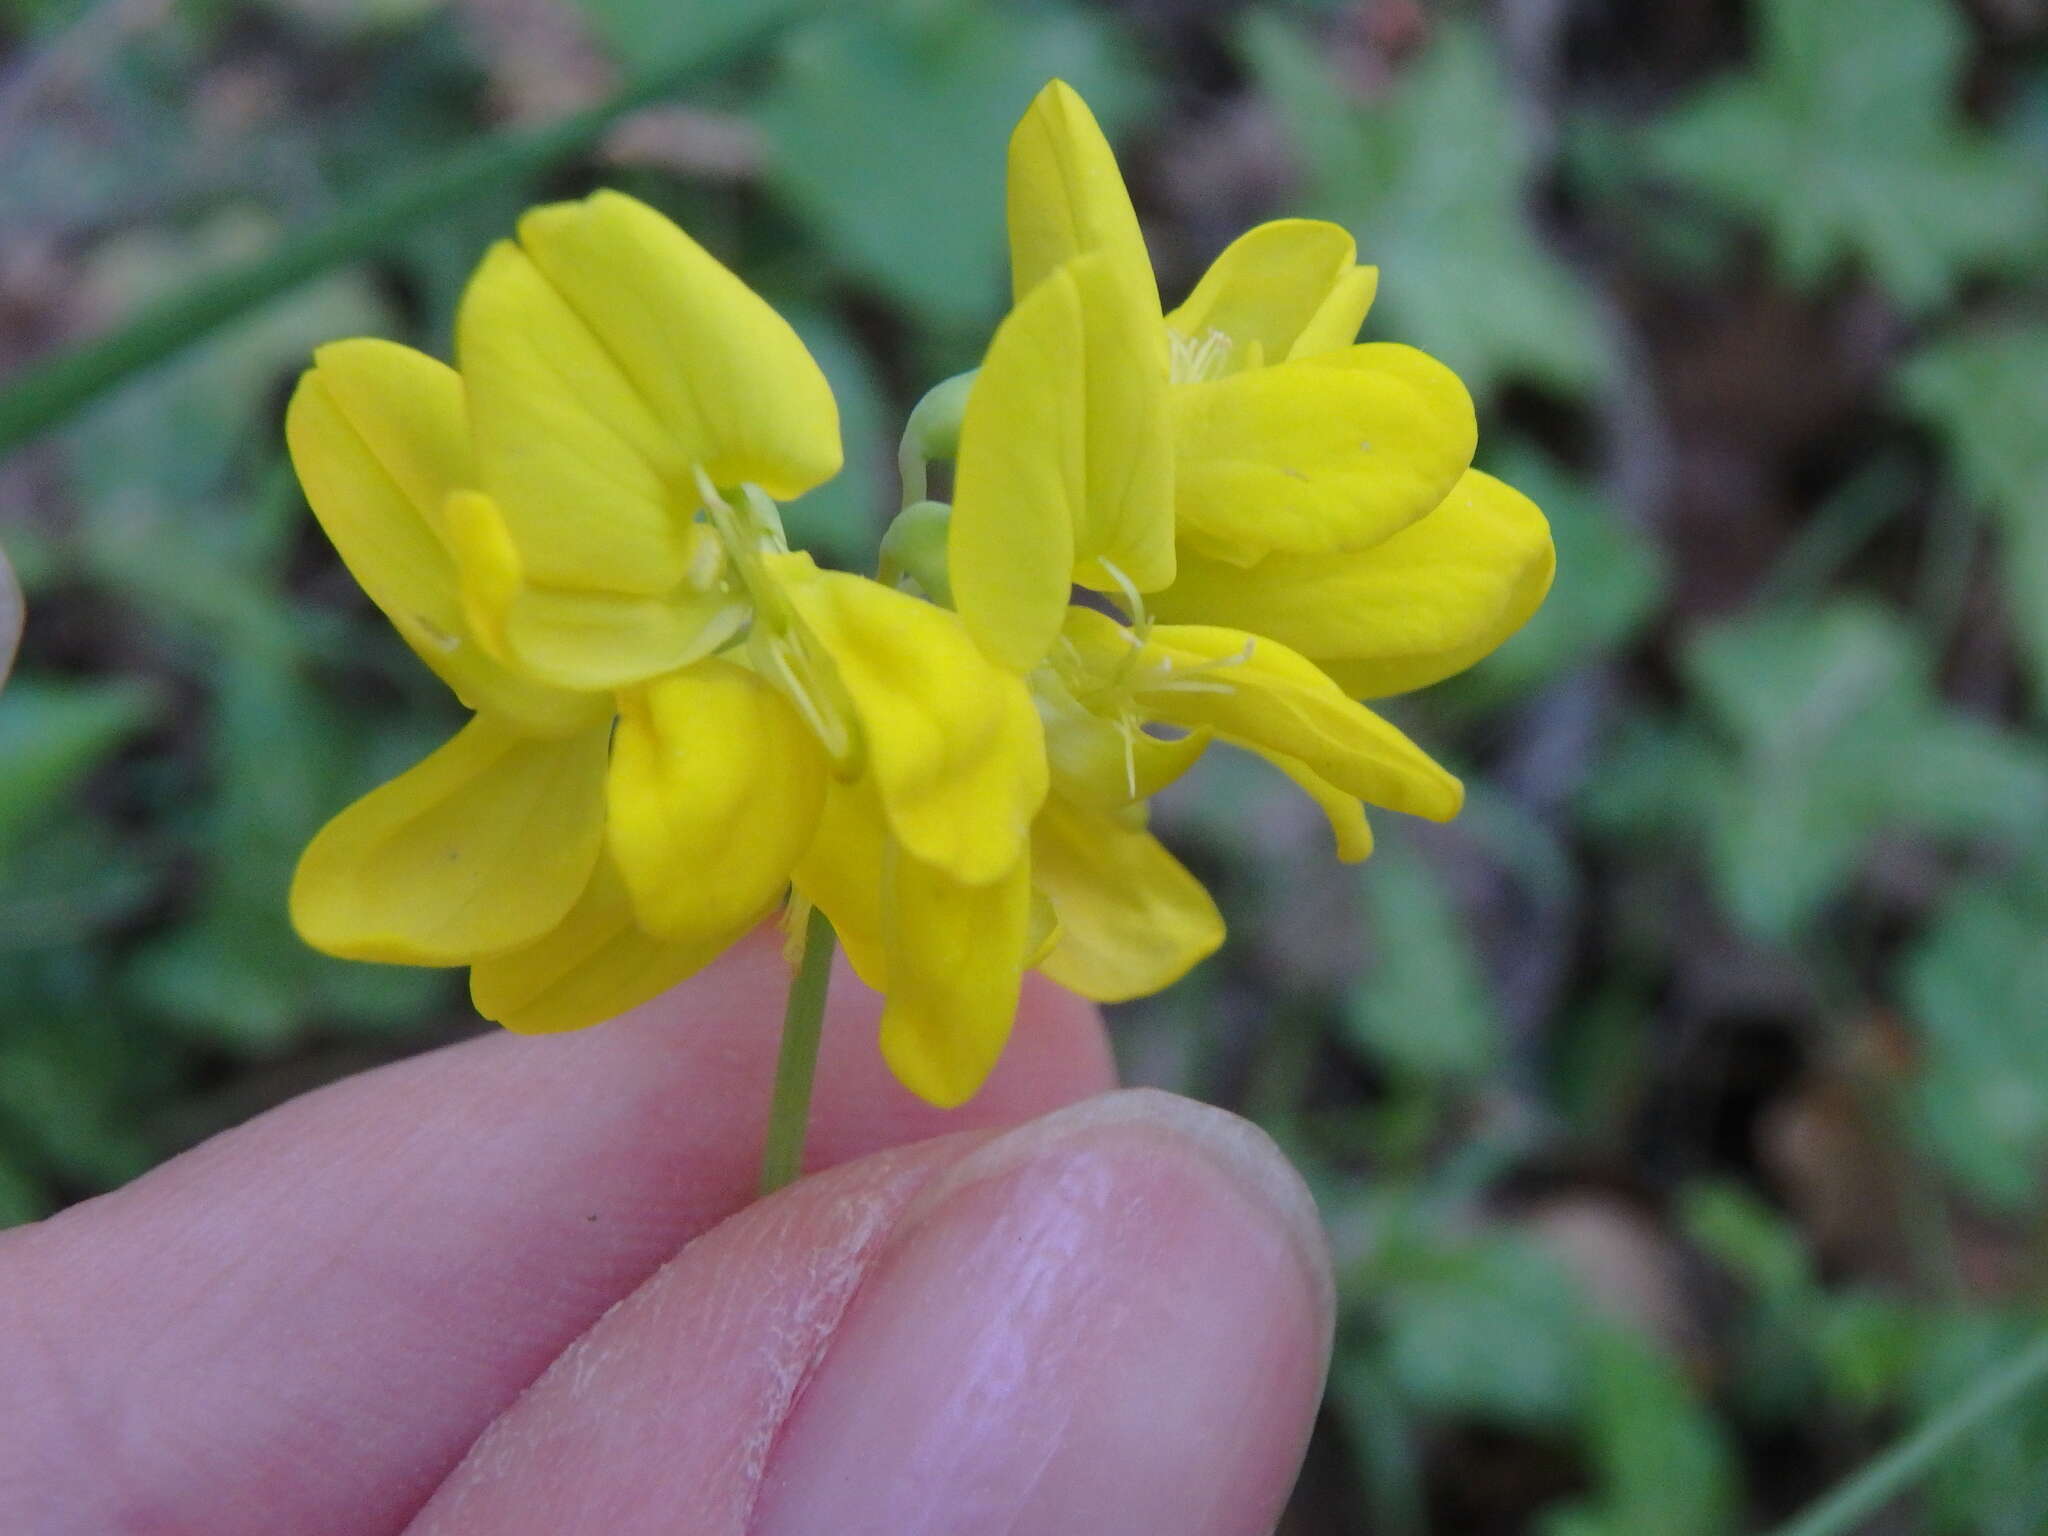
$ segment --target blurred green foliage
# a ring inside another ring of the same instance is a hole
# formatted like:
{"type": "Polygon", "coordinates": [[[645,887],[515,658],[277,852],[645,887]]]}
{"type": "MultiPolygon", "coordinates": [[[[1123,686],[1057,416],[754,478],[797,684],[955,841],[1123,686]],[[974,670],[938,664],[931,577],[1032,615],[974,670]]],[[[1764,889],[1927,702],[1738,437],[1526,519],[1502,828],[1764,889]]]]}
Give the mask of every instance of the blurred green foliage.
{"type": "Polygon", "coordinates": [[[1761,221],[1785,278],[1802,289],[1816,287],[1847,261],[1863,262],[1893,302],[1915,314],[1943,304],[1964,274],[1986,266],[2023,265],[2048,236],[2048,196],[2035,161],[2021,145],[1997,138],[1964,119],[1959,91],[1974,41],[1966,14],[1943,0],[1759,0],[1755,68],[1706,87],[1658,121],[1647,134],[1650,165],[1657,171],[1761,221]]]}
{"type": "MultiPolygon", "coordinates": [[[[312,529],[281,453],[280,402],[314,343],[369,332],[438,350],[473,260],[528,201],[615,182],[671,210],[789,312],[834,379],[848,436],[848,472],[790,510],[794,533],[843,565],[870,560],[901,413],[931,380],[971,364],[1004,302],[1000,161],[1009,123],[1048,74],[1076,83],[1120,142],[1161,266],[1188,275],[1241,223],[1283,211],[1343,220],[1384,275],[1368,334],[1436,351],[1465,376],[1482,408],[1482,460],[1551,513],[1561,564],[1549,607],[1474,674],[1388,709],[1469,776],[1470,808],[1450,829],[1380,825],[1381,850],[1356,872],[1328,859],[1322,825],[1275,774],[1214,760],[1164,801],[1158,824],[1217,887],[1234,935],[1215,962],[1117,1021],[1130,1072],[1255,1114],[1306,1168],[1336,1237],[1343,1307],[1327,1420],[1288,1530],[1715,1536],[1781,1519],[2042,1328],[2048,1160],[2048,21],[2036,7],[1923,0],[1677,0],[1669,6],[1413,4],[1114,7],[1026,0],[893,0],[873,6],[600,0],[515,7],[210,0],[142,33],[102,32],[69,0],[9,0],[0,212],[0,368],[20,365],[348,211],[365,192],[474,145],[492,118],[575,111],[682,51],[743,50],[686,103],[575,161],[447,203],[372,260],[334,267],[141,375],[0,466],[0,533],[32,614],[16,676],[0,698],[0,1223],[35,1218],[307,1085],[474,1027],[448,977],[330,962],[299,947],[283,917],[291,861],[324,817],[439,739],[453,708],[363,603],[312,529]]],[[[2026,1536],[2048,1527],[2048,1404],[2033,1405],[1958,1450],[1898,1526],[1941,1536],[2026,1536]]]]}

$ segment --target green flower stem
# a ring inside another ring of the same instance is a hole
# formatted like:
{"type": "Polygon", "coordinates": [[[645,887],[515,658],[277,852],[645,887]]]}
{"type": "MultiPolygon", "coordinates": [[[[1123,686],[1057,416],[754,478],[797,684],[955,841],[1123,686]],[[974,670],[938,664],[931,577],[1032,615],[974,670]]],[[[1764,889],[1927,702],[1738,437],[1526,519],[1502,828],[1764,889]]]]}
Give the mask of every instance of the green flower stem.
{"type": "Polygon", "coordinates": [[[927,392],[911,411],[898,447],[898,464],[902,487],[901,505],[906,509],[927,498],[929,462],[952,459],[956,455],[965,406],[976,372],[970,371],[946,379],[927,392]]]}
{"type": "Polygon", "coordinates": [[[2048,1380],[2048,1334],[2003,1367],[1988,1374],[1962,1396],[1777,1532],[1774,1536],[1845,1536],[1928,1473],[1951,1448],[2048,1380]]]}
{"type": "Polygon", "coordinates": [[[815,906],[810,910],[803,938],[802,955],[788,995],[769,1120],[764,1143],[760,1192],[764,1197],[792,1182],[799,1175],[836,936],[823,911],[815,906]]]}
{"type": "Polygon", "coordinates": [[[154,302],[110,334],[31,368],[0,395],[0,454],[5,454],[128,377],[161,361],[260,304],[327,270],[389,247],[423,219],[489,185],[540,172],[594,141],[621,116],[671,93],[693,76],[710,71],[742,54],[790,16],[791,6],[762,6],[763,21],[667,60],[593,107],[536,128],[492,135],[354,199],[333,218],[287,237],[271,251],[154,302]]]}

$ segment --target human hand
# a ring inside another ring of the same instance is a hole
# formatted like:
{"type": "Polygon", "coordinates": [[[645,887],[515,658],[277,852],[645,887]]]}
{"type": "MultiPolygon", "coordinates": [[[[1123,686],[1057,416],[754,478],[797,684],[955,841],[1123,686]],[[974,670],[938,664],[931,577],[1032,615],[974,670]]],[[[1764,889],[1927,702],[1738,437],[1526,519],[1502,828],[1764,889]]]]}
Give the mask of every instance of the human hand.
{"type": "Polygon", "coordinates": [[[191,1531],[213,1536],[750,1533],[1248,1536],[1271,1528],[1291,1482],[1320,1394],[1331,1319],[1327,1261],[1305,1190],[1263,1136],[1223,1113],[1154,1092],[1114,1093],[1099,1022],[1089,1006],[1033,982],[1007,1059],[968,1108],[943,1115],[890,1081],[873,1046],[876,1003],[843,975],[828,1016],[804,1181],[751,1204],[785,975],[766,934],[628,1019],[572,1036],[478,1039],[329,1086],[225,1134],[114,1193],[0,1240],[0,1530],[32,1536],[191,1531]]]}

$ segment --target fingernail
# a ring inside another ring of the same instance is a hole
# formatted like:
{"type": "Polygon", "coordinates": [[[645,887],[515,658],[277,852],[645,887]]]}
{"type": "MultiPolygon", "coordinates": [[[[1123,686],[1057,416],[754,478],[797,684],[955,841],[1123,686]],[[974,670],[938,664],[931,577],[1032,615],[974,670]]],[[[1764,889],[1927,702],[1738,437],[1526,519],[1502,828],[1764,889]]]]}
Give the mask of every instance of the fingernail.
{"type": "Polygon", "coordinates": [[[1270,1530],[1287,1496],[1320,1394],[1333,1308],[1327,1249],[1307,1190],[1267,1137],[1235,1116],[1142,1089],[1088,1100],[985,1144],[922,1195],[851,1306],[827,1354],[785,1425],[763,1481],[752,1528],[762,1536],[828,1531],[854,1536],[1000,1531],[1009,1536],[1175,1532],[1177,1536],[1237,1536],[1270,1530]]]}

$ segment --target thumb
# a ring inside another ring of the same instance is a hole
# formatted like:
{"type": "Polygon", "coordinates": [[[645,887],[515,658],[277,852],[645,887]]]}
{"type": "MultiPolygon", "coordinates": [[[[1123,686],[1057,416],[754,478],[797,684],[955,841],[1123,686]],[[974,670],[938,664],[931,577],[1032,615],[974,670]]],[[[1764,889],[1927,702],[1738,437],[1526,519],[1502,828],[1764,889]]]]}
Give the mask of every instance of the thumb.
{"type": "Polygon", "coordinates": [[[1099,1533],[1253,1536],[1271,1530],[1289,1491],[1319,1400],[1332,1323],[1328,1258],[1307,1190],[1262,1133],[1222,1112],[1152,1091],[1091,1099],[1003,1135],[969,1134],[878,1155],[807,1181],[733,1217],[693,1244],[587,1333],[478,1443],[412,1527],[433,1536],[599,1529],[625,1536],[682,1529],[719,1536],[1099,1533]]]}

